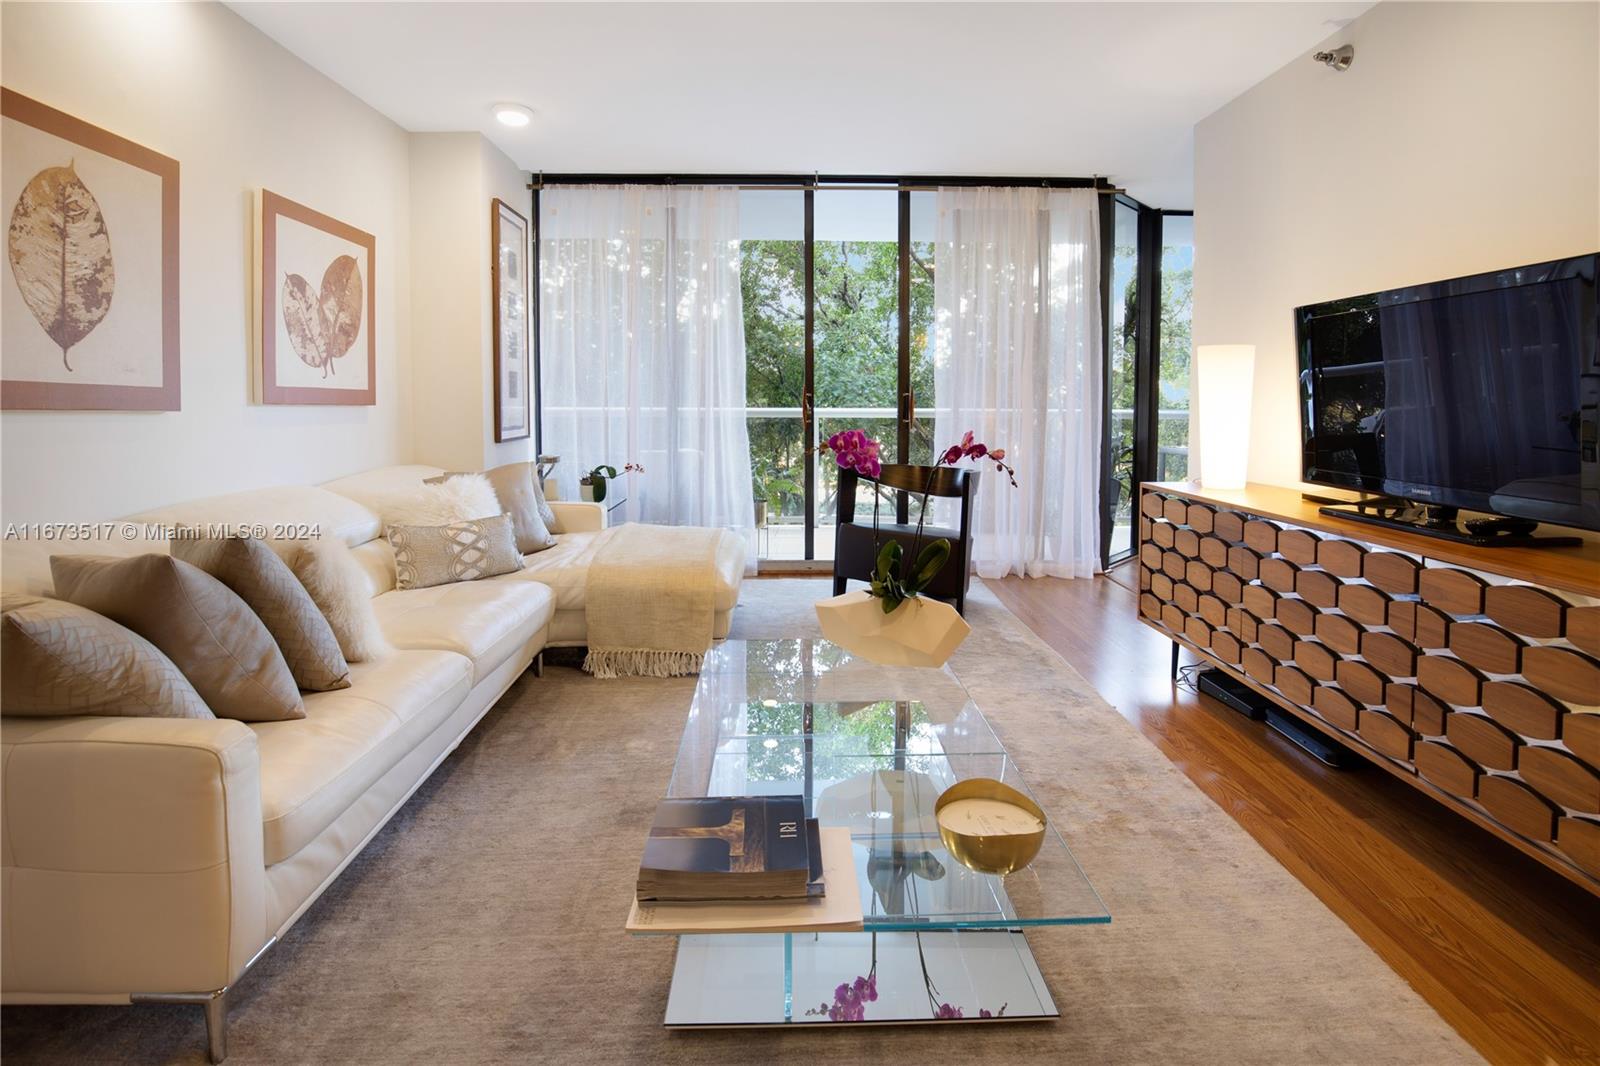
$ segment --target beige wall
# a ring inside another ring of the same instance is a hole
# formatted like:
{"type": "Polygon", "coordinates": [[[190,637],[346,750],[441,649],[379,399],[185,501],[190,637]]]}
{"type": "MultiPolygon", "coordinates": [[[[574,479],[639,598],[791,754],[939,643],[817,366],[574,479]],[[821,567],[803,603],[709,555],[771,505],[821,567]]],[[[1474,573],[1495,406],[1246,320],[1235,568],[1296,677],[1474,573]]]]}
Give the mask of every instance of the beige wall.
{"type": "MultiPolygon", "coordinates": [[[[489,387],[481,391],[484,414],[485,467],[516,461],[532,460],[536,455],[531,434],[527,439],[496,444],[494,440],[493,377],[492,262],[492,232],[489,222],[489,203],[497,197],[527,218],[531,211],[531,194],[527,187],[529,176],[485,138],[481,143],[483,159],[483,185],[481,194],[482,274],[483,295],[479,302],[483,338],[483,376],[489,387]]],[[[532,411],[537,411],[537,396],[535,392],[532,411]]]]}
{"type": "Polygon", "coordinates": [[[1600,4],[1401,3],[1376,6],[1325,44],[1355,44],[1355,64],[1342,74],[1300,57],[1196,126],[1196,258],[1193,332],[1196,343],[1252,343],[1258,347],[1249,476],[1259,482],[1299,484],[1299,433],[1292,309],[1306,303],[1600,250],[1600,4]]]}
{"type": "Polygon", "coordinates": [[[499,197],[526,216],[528,212],[527,176],[485,138],[475,133],[414,134],[411,145],[413,271],[410,279],[417,404],[414,451],[419,461],[452,469],[478,469],[533,457],[532,439],[498,444],[494,442],[490,200],[499,197]]]}
{"type": "Polygon", "coordinates": [[[476,296],[480,265],[478,232],[486,223],[487,205],[479,212],[478,192],[482,180],[478,133],[413,134],[411,150],[413,268],[410,279],[417,416],[414,431],[414,453],[423,462],[451,469],[477,469],[482,456],[481,380],[473,376],[481,366],[481,328],[476,296]]]}
{"type": "Polygon", "coordinates": [[[410,458],[411,393],[408,330],[410,191],[408,135],[218,4],[120,5],[3,4],[3,78],[5,86],[175,158],[180,161],[182,411],[166,413],[6,412],[0,422],[3,512],[6,522],[105,518],[182,499],[277,483],[319,481],[410,458]],[[373,407],[268,407],[251,403],[251,196],[262,186],[376,235],[377,404],[373,407]]]}

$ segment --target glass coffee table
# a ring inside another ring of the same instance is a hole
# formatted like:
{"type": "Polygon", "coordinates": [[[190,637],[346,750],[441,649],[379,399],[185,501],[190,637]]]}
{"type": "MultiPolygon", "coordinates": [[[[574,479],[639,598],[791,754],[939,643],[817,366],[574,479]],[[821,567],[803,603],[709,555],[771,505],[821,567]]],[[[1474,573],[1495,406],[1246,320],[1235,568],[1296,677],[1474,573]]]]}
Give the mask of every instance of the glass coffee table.
{"type": "Polygon", "coordinates": [[[856,657],[825,640],[726,641],[705,657],[667,795],[675,797],[800,794],[821,826],[850,829],[855,883],[829,881],[826,890],[859,892],[864,916],[863,932],[681,935],[665,1020],[666,1027],[776,1026],[834,1022],[893,1024],[944,1021],[1026,1021],[1060,1016],[1024,937],[1029,927],[1108,924],[1109,913],[1051,822],[1038,857],[1023,869],[1001,876],[965,868],[944,847],[933,815],[934,802],[947,787],[970,777],[996,778],[1030,797],[1029,786],[951,670],[884,667],[856,657]]]}

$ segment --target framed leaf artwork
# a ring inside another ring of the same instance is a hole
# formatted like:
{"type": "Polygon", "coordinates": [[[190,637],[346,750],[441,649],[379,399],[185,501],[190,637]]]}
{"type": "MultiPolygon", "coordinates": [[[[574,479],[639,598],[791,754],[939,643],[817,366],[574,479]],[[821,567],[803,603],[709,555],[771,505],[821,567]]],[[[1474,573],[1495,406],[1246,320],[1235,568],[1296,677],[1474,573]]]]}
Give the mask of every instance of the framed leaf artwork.
{"type": "Polygon", "coordinates": [[[267,190],[261,190],[256,215],[258,256],[256,276],[257,398],[264,404],[374,405],[376,401],[375,274],[375,239],[372,235],[267,190]]]}
{"type": "Polygon", "coordinates": [[[502,442],[529,438],[531,430],[529,243],[528,219],[498,198],[491,204],[494,362],[495,441],[502,442]]]}
{"type": "Polygon", "coordinates": [[[0,282],[0,407],[11,409],[90,410],[179,410],[180,404],[179,311],[179,166],[178,161],[5,88],[0,90],[0,200],[8,217],[6,278],[0,282]]]}

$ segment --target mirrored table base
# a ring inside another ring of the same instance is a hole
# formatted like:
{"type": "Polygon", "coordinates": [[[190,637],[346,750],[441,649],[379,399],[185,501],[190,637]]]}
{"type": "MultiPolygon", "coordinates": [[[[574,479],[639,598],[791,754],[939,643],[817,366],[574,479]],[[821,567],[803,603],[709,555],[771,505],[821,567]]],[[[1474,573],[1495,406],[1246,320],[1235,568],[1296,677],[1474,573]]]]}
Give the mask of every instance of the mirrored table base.
{"type": "Polygon", "coordinates": [[[669,1028],[764,1027],[811,1024],[878,1025],[1047,1020],[1060,1016],[1021,930],[993,930],[725,935],[687,935],[680,937],[664,1025],[669,1028]]]}

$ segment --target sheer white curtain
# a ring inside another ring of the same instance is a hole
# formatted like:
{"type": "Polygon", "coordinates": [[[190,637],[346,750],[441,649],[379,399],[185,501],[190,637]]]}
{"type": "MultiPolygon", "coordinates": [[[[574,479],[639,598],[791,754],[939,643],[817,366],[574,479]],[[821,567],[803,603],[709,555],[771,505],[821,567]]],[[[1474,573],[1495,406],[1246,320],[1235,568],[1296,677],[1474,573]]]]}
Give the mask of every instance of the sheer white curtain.
{"type": "Polygon", "coordinates": [[[578,499],[578,476],[595,466],[642,463],[646,472],[614,481],[609,492],[628,497],[620,514],[629,521],[731,528],[746,537],[749,570],[756,564],[750,452],[746,424],[746,369],[740,284],[738,192],[734,189],[649,186],[547,186],[540,198],[540,398],[543,417],[543,452],[562,457],[555,471],[564,498],[578,499]]]}
{"type": "Polygon", "coordinates": [[[1099,569],[1099,497],[1103,392],[1098,194],[1092,191],[1021,188],[940,188],[935,253],[935,446],[943,449],[970,428],[988,446],[1005,448],[1017,472],[1017,489],[985,463],[975,510],[974,562],[980,576],[1090,576],[1099,569]]]}

